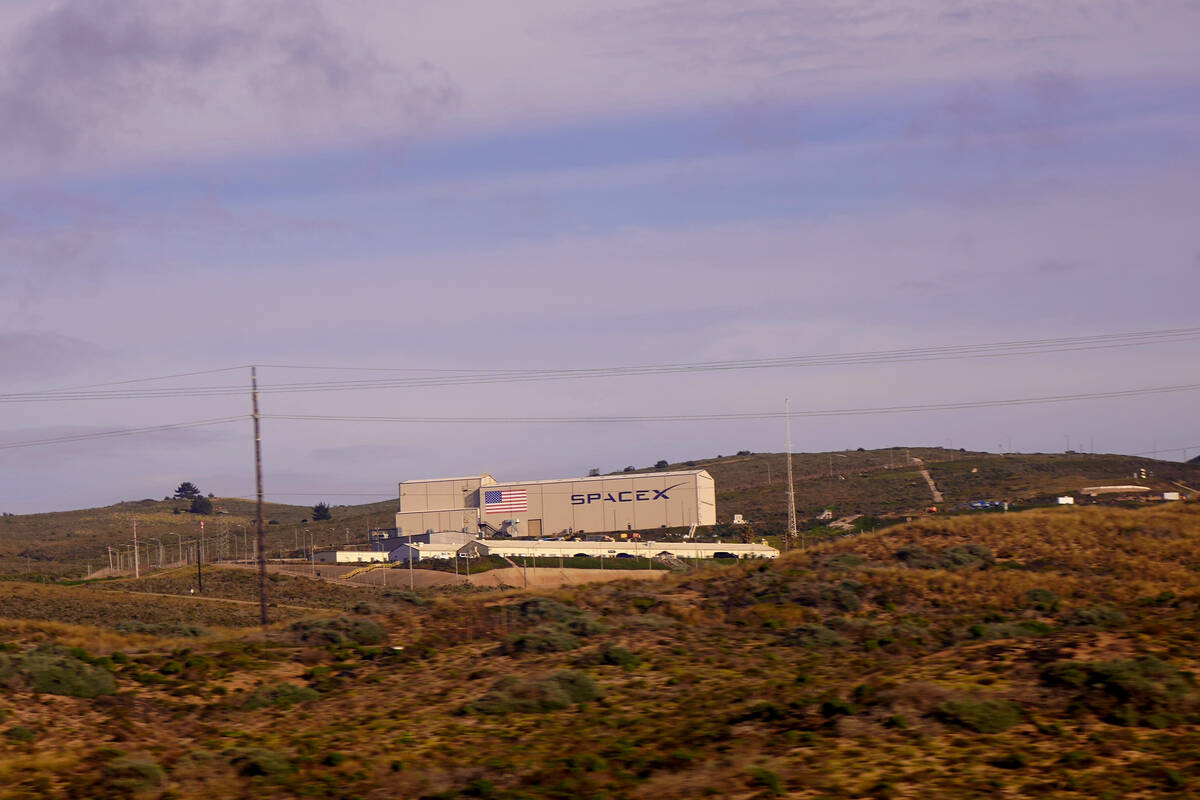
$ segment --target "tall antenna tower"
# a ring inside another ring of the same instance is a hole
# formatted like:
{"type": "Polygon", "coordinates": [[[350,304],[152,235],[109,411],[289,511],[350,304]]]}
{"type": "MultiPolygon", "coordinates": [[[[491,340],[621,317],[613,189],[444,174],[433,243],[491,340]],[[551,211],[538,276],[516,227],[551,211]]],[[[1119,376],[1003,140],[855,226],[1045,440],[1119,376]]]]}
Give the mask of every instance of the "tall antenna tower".
{"type": "Polygon", "coordinates": [[[790,431],[790,399],[785,397],[786,443],[786,467],[788,487],[787,493],[788,499],[788,526],[784,544],[785,551],[789,548],[790,544],[797,537],[797,526],[792,465],[792,447],[790,431]]]}

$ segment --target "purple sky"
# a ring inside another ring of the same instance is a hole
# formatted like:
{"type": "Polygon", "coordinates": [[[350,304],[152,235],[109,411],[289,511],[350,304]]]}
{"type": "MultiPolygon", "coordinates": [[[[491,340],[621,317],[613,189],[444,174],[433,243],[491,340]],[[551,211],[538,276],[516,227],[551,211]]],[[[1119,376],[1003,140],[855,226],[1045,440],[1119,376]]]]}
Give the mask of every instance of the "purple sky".
{"type": "MultiPolygon", "coordinates": [[[[255,363],[419,369],[570,368],[867,351],[1195,326],[1200,253],[1200,65],[1194,53],[1200,6],[1188,0],[963,3],[553,0],[514,3],[80,0],[0,0],[0,378],[6,394],[255,363]]],[[[1195,341],[1147,347],[1013,358],[692,374],[567,382],[263,395],[263,413],[414,416],[564,416],[727,412],[826,409],[1101,392],[1194,382],[1195,341]]],[[[504,479],[552,477],[784,445],[780,421],[563,425],[420,425],[267,420],[264,430],[267,493],[280,501],[358,502],[392,493],[398,479],[490,471],[504,479]]],[[[1194,392],[1060,405],[795,421],[798,451],[913,444],[1037,451],[1076,449],[1197,455],[1194,392]]],[[[248,422],[124,438],[0,451],[0,510],[23,513],[166,495],[183,479],[223,496],[253,493],[248,422]]],[[[247,397],[3,403],[0,443],[246,414],[247,397]]],[[[373,378],[382,374],[262,368],[262,383],[373,378]]],[[[153,384],[208,387],[249,381],[244,370],[153,384]]]]}

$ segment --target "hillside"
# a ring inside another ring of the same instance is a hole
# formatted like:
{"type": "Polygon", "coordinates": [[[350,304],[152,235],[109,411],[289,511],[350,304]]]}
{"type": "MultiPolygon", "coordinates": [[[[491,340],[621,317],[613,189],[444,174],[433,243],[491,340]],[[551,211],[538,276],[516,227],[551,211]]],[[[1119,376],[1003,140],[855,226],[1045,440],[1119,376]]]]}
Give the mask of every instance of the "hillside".
{"type": "MultiPolygon", "coordinates": [[[[1084,486],[1114,483],[1140,483],[1160,492],[1181,490],[1176,481],[1200,489],[1200,466],[1131,456],[1104,454],[998,454],[930,448],[893,448],[889,449],[793,454],[796,510],[802,523],[829,509],[838,517],[857,513],[877,517],[918,513],[932,503],[930,491],[919,469],[926,466],[945,499],[941,510],[951,510],[971,501],[985,499],[1007,500],[1025,506],[1045,503],[1057,495],[1076,492],[1084,486]],[[1149,479],[1133,479],[1142,468],[1153,474],[1149,479]],[[920,458],[920,466],[906,461],[920,458]]],[[[786,455],[773,453],[718,457],[671,464],[670,469],[702,468],[708,470],[716,480],[719,520],[726,522],[739,512],[762,533],[777,534],[786,528],[786,455]]]]}
{"type": "MultiPolygon", "coordinates": [[[[944,511],[977,499],[1007,500],[1027,506],[1088,485],[1131,482],[1139,469],[1150,470],[1152,478],[1137,481],[1160,491],[1200,486],[1200,466],[1118,455],[1064,454],[989,454],[930,448],[897,448],[793,455],[797,509],[802,526],[816,526],[815,517],[827,508],[837,517],[861,514],[869,519],[917,514],[931,504],[931,493],[919,470],[924,465],[945,495],[944,511]],[[921,460],[921,465],[905,462],[908,458],[921,460]]],[[[130,543],[135,518],[141,540],[161,539],[167,563],[178,557],[180,540],[198,539],[200,517],[186,513],[187,502],[141,500],[95,509],[0,517],[0,575],[78,576],[107,564],[108,548],[130,543]]],[[[786,467],[784,454],[753,454],[688,461],[670,465],[670,469],[706,468],[715,478],[719,521],[727,523],[739,512],[751,523],[756,536],[779,536],[786,528],[786,467]]],[[[333,521],[311,523],[311,507],[269,503],[265,509],[268,554],[272,556],[303,555],[308,547],[365,542],[369,528],[392,527],[395,499],[365,505],[333,507],[333,521]]],[[[229,513],[207,516],[205,534],[210,557],[244,555],[248,533],[253,535],[254,503],[246,499],[215,498],[214,503],[229,513]]]]}
{"type": "Polygon", "coordinates": [[[1188,504],[1140,508],[1070,508],[918,520],[779,559],[682,573],[654,583],[627,582],[537,594],[506,592],[380,593],[363,603],[341,593],[286,591],[298,606],[277,609],[276,624],[261,632],[224,601],[14,583],[3,586],[5,608],[20,608],[20,618],[0,621],[5,648],[0,653],[0,778],[9,797],[146,797],[579,798],[791,797],[804,798],[1183,797],[1200,786],[1200,696],[1193,677],[1200,662],[1200,511],[1188,504]]]}

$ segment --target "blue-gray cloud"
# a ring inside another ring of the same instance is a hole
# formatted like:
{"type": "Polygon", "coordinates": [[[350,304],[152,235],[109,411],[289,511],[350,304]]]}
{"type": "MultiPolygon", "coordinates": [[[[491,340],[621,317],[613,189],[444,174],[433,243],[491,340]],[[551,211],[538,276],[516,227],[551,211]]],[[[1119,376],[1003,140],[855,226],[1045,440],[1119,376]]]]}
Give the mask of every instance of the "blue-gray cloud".
{"type": "Polygon", "coordinates": [[[53,332],[27,331],[0,332],[0,378],[14,379],[28,377],[47,377],[67,373],[77,368],[111,357],[111,353],[96,344],[53,332]]]}
{"type": "MultiPolygon", "coordinates": [[[[338,118],[349,110],[375,106],[379,119],[399,125],[440,114],[456,102],[458,89],[448,75],[425,62],[401,66],[332,24],[316,2],[271,0],[247,3],[200,0],[166,3],[143,0],[74,0],[54,5],[31,20],[1,55],[7,66],[0,81],[0,155],[52,158],[83,150],[95,157],[120,142],[127,147],[138,143],[170,152],[172,132],[185,142],[189,125],[198,120],[217,131],[221,120],[211,116],[233,112],[228,124],[251,122],[292,138],[338,126],[371,128],[360,118],[338,118]],[[138,130],[149,112],[160,131],[138,130]],[[166,135],[167,142],[144,141],[166,135]]],[[[228,129],[223,134],[236,147],[246,130],[228,129]]]]}

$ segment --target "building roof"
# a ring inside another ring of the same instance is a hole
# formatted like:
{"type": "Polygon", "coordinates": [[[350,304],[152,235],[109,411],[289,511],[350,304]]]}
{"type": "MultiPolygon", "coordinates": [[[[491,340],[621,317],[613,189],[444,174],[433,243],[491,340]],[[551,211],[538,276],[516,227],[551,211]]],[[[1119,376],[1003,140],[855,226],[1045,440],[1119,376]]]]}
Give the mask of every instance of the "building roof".
{"type": "Polygon", "coordinates": [[[413,479],[400,481],[400,485],[440,482],[480,480],[484,478],[493,478],[488,472],[478,475],[442,478],[413,479]]]}
{"type": "Polygon", "coordinates": [[[539,484],[570,483],[597,481],[627,480],[631,479],[653,477],[666,477],[697,476],[702,474],[711,478],[710,474],[705,470],[684,470],[682,471],[669,471],[642,473],[620,473],[608,475],[570,478],[499,482],[487,488],[492,489],[510,486],[518,486],[539,484]]]}

